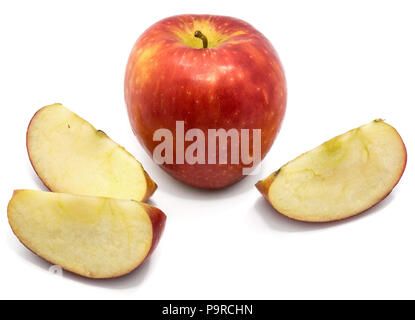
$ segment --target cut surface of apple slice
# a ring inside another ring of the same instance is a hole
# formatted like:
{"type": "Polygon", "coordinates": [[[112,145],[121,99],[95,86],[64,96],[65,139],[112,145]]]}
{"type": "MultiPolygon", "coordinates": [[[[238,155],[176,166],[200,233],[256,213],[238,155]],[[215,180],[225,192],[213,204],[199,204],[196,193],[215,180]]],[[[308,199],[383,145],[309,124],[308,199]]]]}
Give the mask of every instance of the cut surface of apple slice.
{"type": "Polygon", "coordinates": [[[386,197],[398,182],[405,169],[407,156],[405,145],[397,131],[391,126],[380,120],[376,120],[332,139],[291,161],[265,179],[260,181],[256,184],[257,188],[277,211],[293,219],[311,222],[325,222],[343,219],[360,213],[371,207],[386,197]]]}
{"type": "Polygon", "coordinates": [[[164,228],[166,217],[159,209],[137,201],[99,197],[84,196],[31,190],[16,190],[8,206],[8,215],[9,223],[15,235],[30,250],[46,260],[67,270],[85,277],[94,278],[110,278],[122,276],[137,268],[149,255],[156,246],[164,228]]]}
{"type": "Polygon", "coordinates": [[[33,167],[40,178],[51,191],[69,193],[129,199],[140,201],[145,201],[153,194],[157,186],[144,170],[141,164],[129,153],[122,147],[109,138],[104,132],[97,130],[90,124],[60,104],[54,104],[42,108],[33,116],[27,131],[27,150],[33,167]]]}

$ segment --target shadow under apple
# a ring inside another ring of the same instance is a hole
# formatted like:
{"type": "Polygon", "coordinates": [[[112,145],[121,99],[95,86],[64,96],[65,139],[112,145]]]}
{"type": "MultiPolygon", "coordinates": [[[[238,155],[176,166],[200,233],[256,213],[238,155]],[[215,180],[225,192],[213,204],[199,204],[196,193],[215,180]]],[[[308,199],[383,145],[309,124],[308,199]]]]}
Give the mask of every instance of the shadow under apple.
{"type": "Polygon", "coordinates": [[[159,180],[158,188],[164,192],[168,193],[180,198],[205,201],[215,201],[219,199],[227,199],[255,189],[254,185],[259,179],[260,175],[247,175],[241,180],[225,188],[212,190],[199,188],[188,185],[174,178],[158,166],[154,164],[151,170],[152,174],[155,178],[156,184],[159,180]]]}
{"type": "Polygon", "coordinates": [[[32,179],[35,183],[38,188],[43,191],[50,191],[45,185],[42,181],[38,176],[34,170],[32,166],[31,165],[28,169],[30,172],[31,177],[32,175],[32,179]]]}

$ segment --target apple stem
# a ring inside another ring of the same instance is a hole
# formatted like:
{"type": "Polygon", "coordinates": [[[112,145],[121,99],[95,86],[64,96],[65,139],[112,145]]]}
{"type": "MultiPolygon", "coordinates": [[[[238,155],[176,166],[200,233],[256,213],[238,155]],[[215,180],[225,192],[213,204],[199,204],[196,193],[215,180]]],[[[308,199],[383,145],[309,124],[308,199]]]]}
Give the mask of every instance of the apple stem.
{"type": "Polygon", "coordinates": [[[195,30],[194,36],[201,39],[203,42],[203,47],[205,50],[208,46],[208,40],[207,38],[201,31],[197,30],[196,32],[195,30]]]}

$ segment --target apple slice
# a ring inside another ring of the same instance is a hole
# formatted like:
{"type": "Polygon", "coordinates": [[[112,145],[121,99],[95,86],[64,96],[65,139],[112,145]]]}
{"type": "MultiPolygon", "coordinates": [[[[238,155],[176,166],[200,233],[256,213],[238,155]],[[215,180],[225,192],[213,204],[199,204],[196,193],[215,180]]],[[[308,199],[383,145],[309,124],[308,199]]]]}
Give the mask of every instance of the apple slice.
{"type": "Polygon", "coordinates": [[[42,108],[33,116],[27,131],[27,148],[30,160],[34,169],[40,178],[51,191],[78,194],[109,197],[145,201],[153,194],[157,186],[145,171],[140,163],[122,147],[109,138],[103,131],[96,130],[93,126],[60,104],[54,104],[42,108]]]}
{"type": "Polygon", "coordinates": [[[137,268],[146,259],[156,246],[163,231],[166,218],[165,214],[158,209],[149,205],[132,200],[117,199],[76,195],[29,190],[17,190],[10,201],[7,209],[9,223],[15,235],[27,248],[46,260],[68,271],[90,278],[113,278],[127,274],[137,268]]]}
{"type": "Polygon", "coordinates": [[[277,211],[293,219],[310,222],[325,222],[343,219],[360,213],[371,207],[386,197],[398,182],[405,169],[407,156],[405,145],[397,131],[391,126],[380,120],[376,120],[330,140],[310,151],[289,162],[265,179],[256,184],[257,188],[277,211]]]}

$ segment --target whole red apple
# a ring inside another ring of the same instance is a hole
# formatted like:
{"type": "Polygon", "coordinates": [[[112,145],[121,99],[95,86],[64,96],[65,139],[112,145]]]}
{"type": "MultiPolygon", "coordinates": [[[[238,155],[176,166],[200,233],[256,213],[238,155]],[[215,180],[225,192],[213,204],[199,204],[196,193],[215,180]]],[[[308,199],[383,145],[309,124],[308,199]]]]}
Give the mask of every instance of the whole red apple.
{"type": "MultiPolygon", "coordinates": [[[[130,55],[125,76],[125,98],[129,117],[134,133],[151,156],[163,139],[154,139],[155,132],[159,129],[170,129],[173,135],[173,144],[171,148],[174,160],[163,164],[163,168],[176,179],[193,186],[209,189],[221,188],[234,183],[243,178],[243,169],[247,164],[231,162],[231,139],[224,140],[228,145],[226,163],[208,161],[208,157],[213,155],[206,142],[203,146],[206,160],[193,163],[183,162],[183,153],[193,141],[185,141],[183,145],[176,137],[190,129],[197,129],[207,137],[209,129],[239,130],[249,129],[251,133],[255,129],[260,129],[260,143],[249,136],[249,151],[252,156],[254,143],[260,144],[260,160],[267,154],[280,128],[286,107],[286,84],[283,69],[276,52],[270,42],[259,32],[246,22],[230,17],[206,15],[181,15],[164,19],[153,25],[142,34],[135,44],[130,55]],[[176,121],[181,121],[184,128],[176,129],[176,121]]],[[[217,144],[215,157],[221,152],[217,144]]]]}

